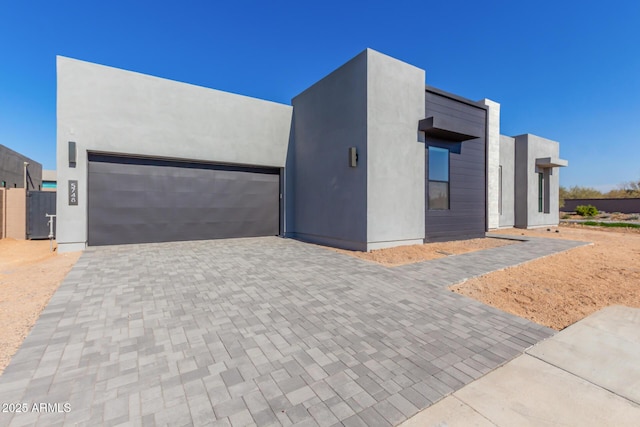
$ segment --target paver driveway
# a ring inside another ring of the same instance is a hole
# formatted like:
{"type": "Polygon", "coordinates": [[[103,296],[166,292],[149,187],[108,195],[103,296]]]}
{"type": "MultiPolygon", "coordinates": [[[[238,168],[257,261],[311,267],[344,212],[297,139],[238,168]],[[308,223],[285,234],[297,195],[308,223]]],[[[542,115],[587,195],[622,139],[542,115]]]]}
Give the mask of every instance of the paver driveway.
{"type": "Polygon", "coordinates": [[[58,290],[0,380],[0,402],[27,404],[27,413],[0,413],[0,425],[190,425],[356,425],[381,426],[396,424],[517,355],[553,331],[447,291],[444,285],[497,266],[512,264],[582,244],[577,242],[539,240],[395,269],[390,269],[297,241],[276,237],[90,248],[83,255],[58,290]],[[48,403],[43,412],[33,412],[33,404],[48,403]]]}

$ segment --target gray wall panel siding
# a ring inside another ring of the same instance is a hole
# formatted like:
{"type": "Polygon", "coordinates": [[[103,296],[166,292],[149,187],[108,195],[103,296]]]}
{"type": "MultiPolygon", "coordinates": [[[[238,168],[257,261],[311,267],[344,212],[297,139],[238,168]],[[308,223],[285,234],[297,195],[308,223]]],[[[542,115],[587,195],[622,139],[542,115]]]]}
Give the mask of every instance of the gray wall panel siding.
{"type": "Polygon", "coordinates": [[[515,171],[515,139],[501,134],[500,139],[500,165],[502,169],[502,180],[500,185],[501,189],[501,198],[502,206],[499,210],[499,227],[513,227],[515,224],[515,184],[516,180],[515,171]]]}
{"type": "Polygon", "coordinates": [[[242,168],[219,165],[172,162],[160,160],[123,158],[90,155],[88,185],[88,229],[89,245],[140,243],[275,235],[279,234],[279,198],[280,184],[278,169],[264,169],[242,168]]]}
{"type": "Polygon", "coordinates": [[[62,57],[57,58],[57,119],[58,227],[59,252],[84,249],[87,241],[87,152],[97,152],[171,158],[182,160],[211,162],[280,168],[284,167],[291,128],[292,107],[238,95],[62,57]],[[78,180],[78,206],[68,206],[68,180],[78,180]],[[70,167],[68,159],[68,141],[77,142],[77,161],[75,167],[70,167]]]}
{"type": "Polygon", "coordinates": [[[462,119],[469,125],[474,124],[484,128],[486,121],[486,113],[484,108],[474,107],[468,104],[459,101],[427,90],[425,97],[426,103],[426,117],[434,115],[443,116],[453,119],[462,119]]]}
{"type": "Polygon", "coordinates": [[[565,206],[559,209],[565,212],[574,212],[577,206],[586,205],[593,205],[600,211],[611,213],[617,212],[630,214],[635,213],[640,213],[640,198],[634,198],[622,199],[616,198],[618,199],[565,199],[565,206]]]}
{"type": "MultiPolygon", "coordinates": [[[[449,155],[450,162],[449,171],[449,188],[450,210],[430,210],[428,204],[428,185],[426,187],[425,241],[430,242],[480,237],[484,236],[486,229],[486,150],[486,138],[482,137],[462,142],[460,154],[452,152],[449,155]]],[[[475,106],[426,90],[426,116],[437,116],[443,110],[456,110],[456,116],[463,126],[474,125],[480,127],[480,134],[485,135],[487,110],[479,106],[475,106]]],[[[447,142],[426,137],[425,163],[426,167],[425,180],[428,184],[428,150],[430,145],[446,148],[447,142]]]]}
{"type": "Polygon", "coordinates": [[[295,110],[294,121],[294,163],[295,171],[294,196],[295,202],[294,213],[295,235],[306,240],[323,242],[350,249],[366,250],[367,231],[367,57],[365,51],[294,98],[292,103],[295,110]],[[349,147],[356,147],[358,155],[357,168],[349,167],[348,158],[349,147]]]}

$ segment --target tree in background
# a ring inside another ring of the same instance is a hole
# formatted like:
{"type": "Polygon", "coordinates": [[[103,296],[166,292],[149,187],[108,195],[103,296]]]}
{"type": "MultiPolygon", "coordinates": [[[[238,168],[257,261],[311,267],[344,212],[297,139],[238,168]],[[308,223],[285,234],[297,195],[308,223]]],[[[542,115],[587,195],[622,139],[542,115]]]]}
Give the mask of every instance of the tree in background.
{"type": "Polygon", "coordinates": [[[596,189],[589,187],[573,186],[569,188],[560,186],[559,191],[560,207],[564,207],[564,203],[565,199],[589,199],[612,198],[640,198],[640,180],[625,183],[620,185],[620,188],[604,193],[596,189]]]}
{"type": "Polygon", "coordinates": [[[577,199],[600,198],[604,198],[605,196],[602,192],[596,189],[589,187],[573,186],[569,188],[561,187],[560,192],[565,194],[565,199],[577,199]]]}
{"type": "Polygon", "coordinates": [[[604,196],[610,198],[640,198],[640,180],[628,182],[623,184],[617,189],[612,190],[604,196]]]}
{"type": "Polygon", "coordinates": [[[573,186],[567,189],[566,187],[560,186],[559,191],[559,206],[564,208],[564,204],[565,199],[587,199],[602,198],[607,197],[601,192],[593,188],[589,187],[573,186]]]}

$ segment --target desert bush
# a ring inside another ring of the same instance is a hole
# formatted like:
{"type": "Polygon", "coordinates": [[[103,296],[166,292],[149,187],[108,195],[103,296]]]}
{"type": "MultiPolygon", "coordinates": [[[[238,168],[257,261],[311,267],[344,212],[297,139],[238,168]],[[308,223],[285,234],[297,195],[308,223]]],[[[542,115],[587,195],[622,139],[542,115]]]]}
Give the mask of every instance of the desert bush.
{"type": "Polygon", "coordinates": [[[592,205],[581,205],[576,207],[576,213],[579,215],[592,217],[598,214],[598,211],[596,207],[592,205]]]}
{"type": "Polygon", "coordinates": [[[588,198],[596,199],[603,198],[604,194],[600,191],[594,188],[588,187],[574,186],[567,189],[563,187],[561,191],[560,197],[566,199],[590,199],[588,198]]]}

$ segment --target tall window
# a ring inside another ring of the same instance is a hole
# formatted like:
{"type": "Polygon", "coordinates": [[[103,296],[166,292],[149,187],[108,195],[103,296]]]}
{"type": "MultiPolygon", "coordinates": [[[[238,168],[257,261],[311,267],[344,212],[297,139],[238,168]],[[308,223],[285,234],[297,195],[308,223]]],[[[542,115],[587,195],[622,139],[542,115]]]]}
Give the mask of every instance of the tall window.
{"type": "Polygon", "coordinates": [[[538,212],[543,212],[544,205],[543,200],[544,202],[544,174],[542,173],[538,173],[538,212]]]}
{"type": "Polygon", "coordinates": [[[449,150],[436,147],[428,147],[428,208],[431,210],[446,210],[450,208],[449,193],[449,150]]]}
{"type": "Polygon", "coordinates": [[[503,173],[502,167],[500,164],[498,172],[498,187],[499,185],[498,192],[498,209],[499,215],[502,215],[503,211],[503,206],[502,208],[503,202],[503,173]]]}

